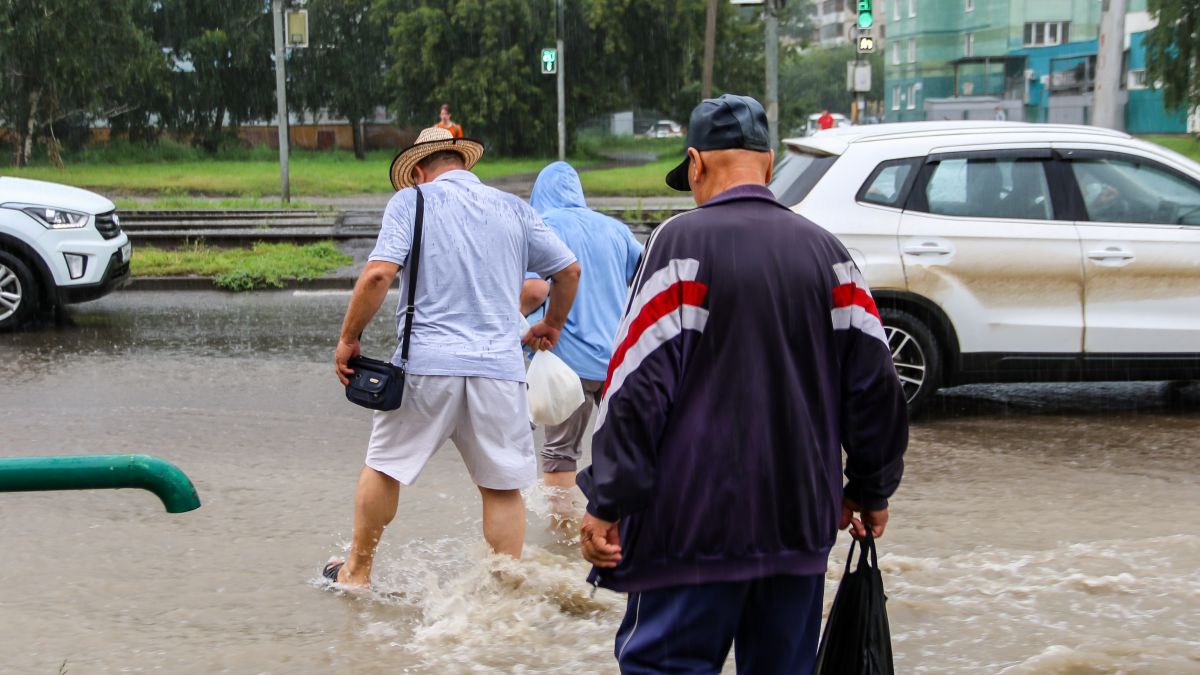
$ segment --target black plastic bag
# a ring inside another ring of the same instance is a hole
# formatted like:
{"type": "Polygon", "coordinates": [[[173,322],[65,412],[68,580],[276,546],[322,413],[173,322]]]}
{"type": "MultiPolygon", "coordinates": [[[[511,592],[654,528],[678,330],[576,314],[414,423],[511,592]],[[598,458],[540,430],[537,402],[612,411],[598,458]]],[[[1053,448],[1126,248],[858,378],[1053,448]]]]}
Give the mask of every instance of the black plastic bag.
{"type": "Polygon", "coordinates": [[[874,541],[868,529],[866,537],[862,540],[857,568],[853,573],[851,568],[856,542],[852,542],[844,573],[835,596],[819,647],[815,670],[816,675],[894,675],[890,630],[885,606],[886,600],[874,541]]]}

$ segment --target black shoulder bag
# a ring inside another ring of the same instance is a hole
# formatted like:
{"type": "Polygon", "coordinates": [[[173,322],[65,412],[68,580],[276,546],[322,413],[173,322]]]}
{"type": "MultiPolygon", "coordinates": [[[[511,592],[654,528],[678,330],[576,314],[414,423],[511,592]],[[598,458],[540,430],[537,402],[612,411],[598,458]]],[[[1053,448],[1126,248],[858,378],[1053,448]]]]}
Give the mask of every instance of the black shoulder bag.
{"type": "Polygon", "coordinates": [[[370,409],[388,411],[398,409],[402,402],[415,306],[415,295],[422,238],[424,207],[423,193],[416,186],[416,211],[414,225],[413,243],[409,253],[407,301],[401,345],[400,365],[361,356],[351,358],[348,364],[353,371],[345,390],[347,399],[351,402],[370,409]]]}

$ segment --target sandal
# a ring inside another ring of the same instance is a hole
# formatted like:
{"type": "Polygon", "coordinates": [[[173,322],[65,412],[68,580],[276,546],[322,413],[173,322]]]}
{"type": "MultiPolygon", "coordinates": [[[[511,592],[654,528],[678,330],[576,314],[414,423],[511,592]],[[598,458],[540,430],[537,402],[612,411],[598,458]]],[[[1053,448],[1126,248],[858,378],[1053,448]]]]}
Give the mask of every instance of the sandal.
{"type": "Polygon", "coordinates": [[[324,567],[321,574],[323,578],[334,584],[338,583],[338,576],[341,569],[344,565],[344,561],[330,560],[324,567]]]}

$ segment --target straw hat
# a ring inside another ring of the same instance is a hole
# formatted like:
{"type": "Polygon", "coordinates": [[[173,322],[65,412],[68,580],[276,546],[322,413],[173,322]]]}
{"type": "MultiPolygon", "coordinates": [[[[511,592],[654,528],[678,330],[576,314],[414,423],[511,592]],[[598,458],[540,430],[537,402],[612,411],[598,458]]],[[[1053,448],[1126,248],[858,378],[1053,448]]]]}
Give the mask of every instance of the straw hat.
{"type": "Polygon", "coordinates": [[[414,169],[420,161],[435,153],[446,150],[457,152],[462,155],[467,169],[471,169],[480,159],[484,151],[484,146],[478,141],[465,138],[455,138],[449,130],[436,127],[432,127],[422,130],[416,141],[410,146],[401,151],[394,159],[390,168],[390,177],[394,188],[398,190],[415,185],[414,169]]]}

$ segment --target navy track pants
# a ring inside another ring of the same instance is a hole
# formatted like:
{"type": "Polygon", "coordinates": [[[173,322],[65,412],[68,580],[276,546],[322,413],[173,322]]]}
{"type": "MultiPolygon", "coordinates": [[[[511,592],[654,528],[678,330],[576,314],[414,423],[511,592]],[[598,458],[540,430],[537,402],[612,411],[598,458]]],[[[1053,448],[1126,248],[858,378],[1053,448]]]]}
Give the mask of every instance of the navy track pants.
{"type": "Polygon", "coordinates": [[[622,674],[673,673],[719,673],[733,645],[738,675],[780,674],[807,675],[812,672],[818,646],[824,586],[824,575],[778,576],[747,581],[672,587],[628,594],[626,613],[616,635],[615,652],[622,674]]]}

